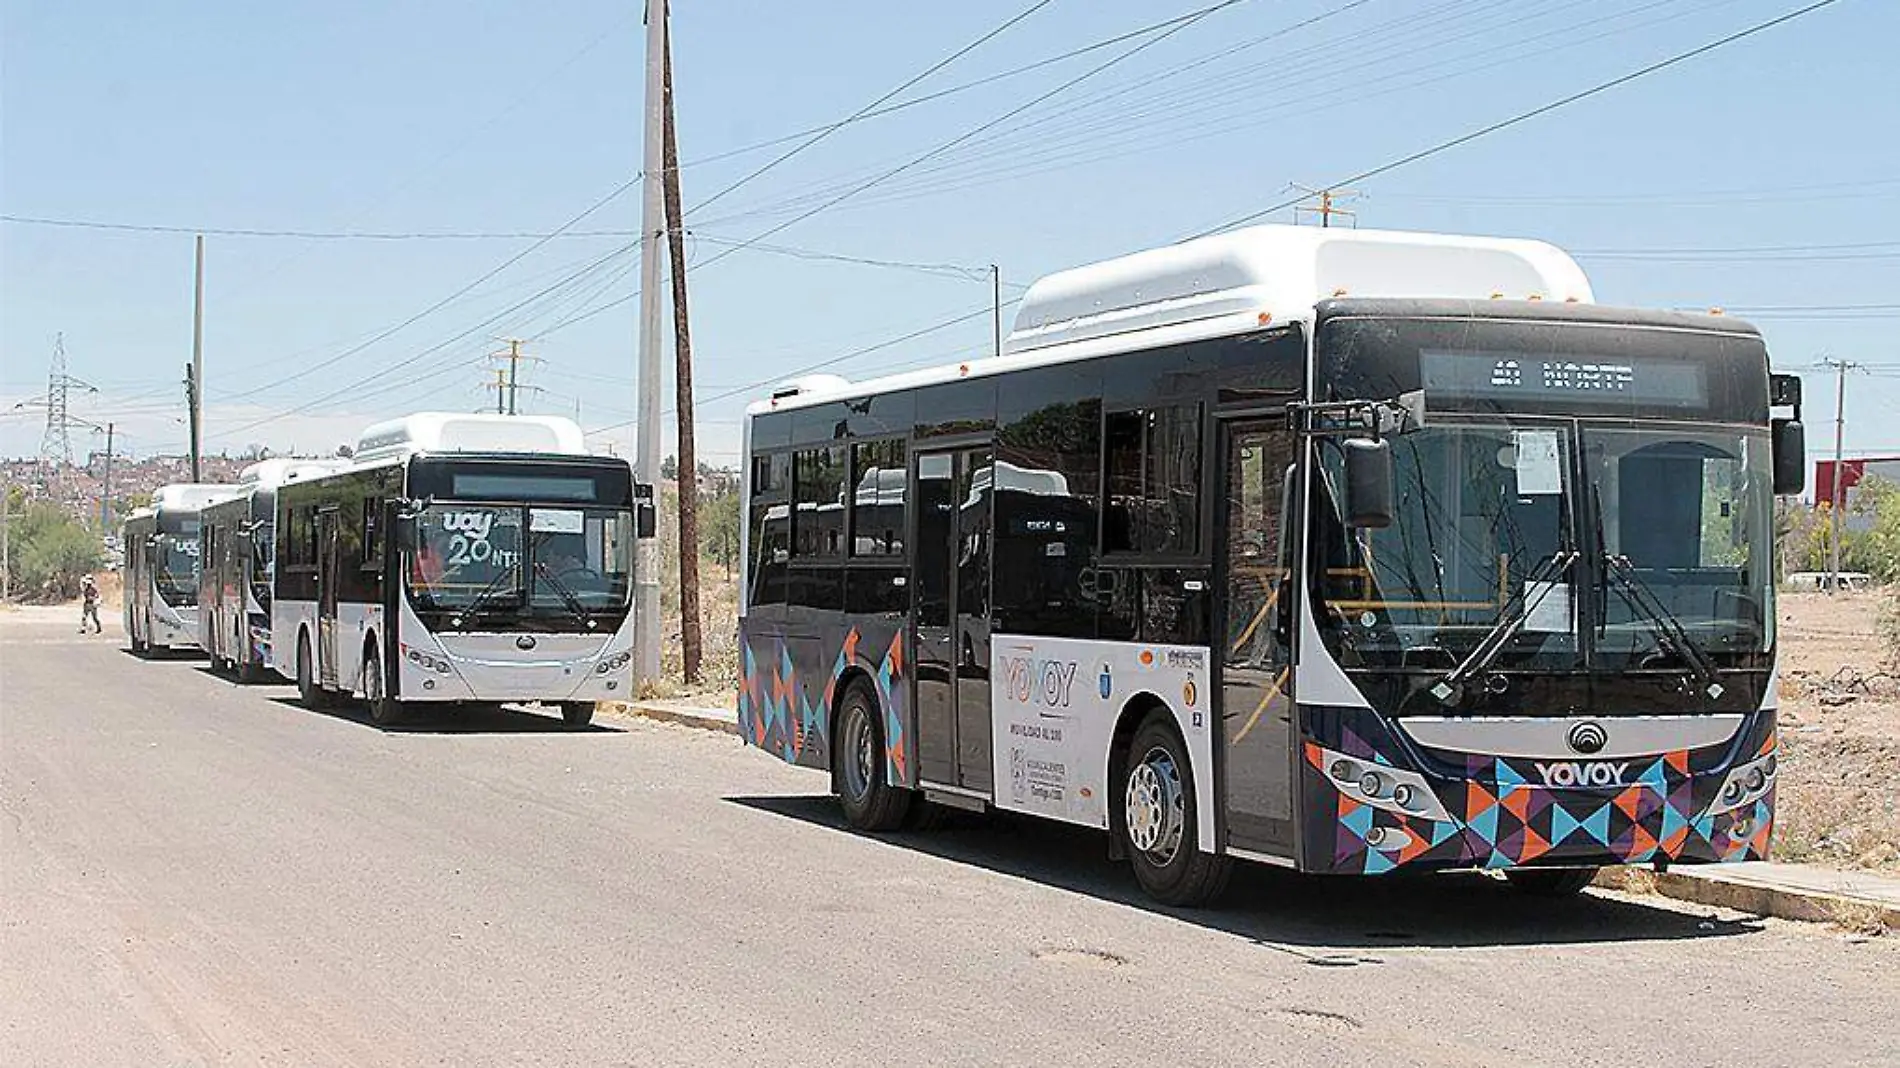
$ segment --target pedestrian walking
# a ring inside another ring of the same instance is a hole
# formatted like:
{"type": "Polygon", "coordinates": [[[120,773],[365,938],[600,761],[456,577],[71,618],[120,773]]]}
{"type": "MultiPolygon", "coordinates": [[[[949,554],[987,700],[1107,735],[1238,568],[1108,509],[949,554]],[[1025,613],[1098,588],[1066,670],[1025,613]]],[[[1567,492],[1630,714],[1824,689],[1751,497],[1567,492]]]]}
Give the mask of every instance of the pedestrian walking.
{"type": "Polygon", "coordinates": [[[89,574],[82,578],[82,618],[79,633],[85,633],[89,621],[94,633],[102,633],[102,627],[99,614],[100,594],[93,577],[89,574]]]}

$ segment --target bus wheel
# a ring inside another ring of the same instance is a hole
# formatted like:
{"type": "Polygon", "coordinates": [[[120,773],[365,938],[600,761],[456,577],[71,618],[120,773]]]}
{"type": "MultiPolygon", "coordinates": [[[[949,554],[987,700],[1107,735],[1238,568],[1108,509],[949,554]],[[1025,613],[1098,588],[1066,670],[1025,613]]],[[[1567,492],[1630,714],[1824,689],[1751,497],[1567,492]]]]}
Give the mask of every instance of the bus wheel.
{"type": "Polygon", "coordinates": [[[1576,896],[1592,883],[1598,871],[1596,867],[1579,868],[1531,868],[1506,870],[1504,876],[1514,890],[1527,896],[1549,899],[1566,898],[1576,896]]]}
{"type": "Polygon", "coordinates": [[[402,702],[387,694],[379,649],[373,643],[365,647],[362,671],[365,697],[371,721],[379,727],[387,727],[399,724],[405,719],[405,709],[402,702]]]}
{"type": "Polygon", "coordinates": [[[296,666],[296,682],[300,701],[306,708],[319,709],[325,707],[324,694],[314,677],[314,669],[308,635],[306,633],[299,636],[296,666]]]}
{"type": "Polygon", "coordinates": [[[868,831],[889,831],[901,828],[913,798],[912,792],[891,785],[888,780],[879,706],[871,688],[863,679],[856,679],[847,687],[839,709],[832,750],[832,774],[846,818],[852,827],[868,831]]]}
{"type": "Polygon", "coordinates": [[[1191,767],[1186,750],[1166,710],[1157,709],[1149,714],[1135,734],[1128,751],[1121,791],[1122,806],[1117,829],[1125,841],[1137,880],[1148,895],[1165,904],[1192,907],[1207,903],[1224,889],[1231,867],[1228,857],[1200,851],[1191,767]]]}
{"type": "Polygon", "coordinates": [[[562,703],[561,710],[564,724],[568,729],[579,730],[586,729],[591,723],[595,710],[595,703],[591,701],[572,701],[562,703]]]}

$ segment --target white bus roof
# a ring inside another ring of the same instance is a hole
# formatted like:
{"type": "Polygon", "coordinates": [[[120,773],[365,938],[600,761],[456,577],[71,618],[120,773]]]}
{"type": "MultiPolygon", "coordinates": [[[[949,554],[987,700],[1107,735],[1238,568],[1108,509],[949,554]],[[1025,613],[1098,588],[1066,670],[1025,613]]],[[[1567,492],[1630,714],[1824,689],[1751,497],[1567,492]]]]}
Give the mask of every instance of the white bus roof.
{"type": "Polygon", "coordinates": [[[421,412],[372,425],[361,433],[354,458],[359,462],[422,452],[542,453],[568,455],[589,454],[580,428],[572,421],[563,417],[457,413],[421,412]]]}
{"type": "Polygon", "coordinates": [[[349,461],[338,459],[320,459],[280,457],[265,459],[246,466],[240,473],[239,484],[243,489],[274,488],[290,481],[318,476],[340,470],[348,465],[349,461]]]}
{"type": "Polygon", "coordinates": [[[1547,242],[1523,239],[1274,225],[1253,227],[1061,271],[1037,280],[1024,295],[1000,356],[854,384],[830,375],[798,380],[747,411],[758,413],[1076,358],[1243,333],[1266,326],[1311,320],[1317,303],[1337,297],[1505,299],[1592,303],[1594,298],[1585,273],[1569,255],[1547,242]]]}
{"type": "Polygon", "coordinates": [[[150,506],[157,512],[172,511],[196,512],[207,506],[232,497],[240,492],[240,487],[230,484],[176,483],[162,486],[153,493],[150,506]]]}

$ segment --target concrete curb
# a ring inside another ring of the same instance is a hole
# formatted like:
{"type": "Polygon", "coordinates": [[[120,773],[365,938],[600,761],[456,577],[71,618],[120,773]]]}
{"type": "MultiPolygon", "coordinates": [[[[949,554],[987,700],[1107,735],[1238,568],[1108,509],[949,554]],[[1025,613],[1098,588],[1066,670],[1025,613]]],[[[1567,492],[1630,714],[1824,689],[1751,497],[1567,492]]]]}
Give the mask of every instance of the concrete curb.
{"type": "Polygon", "coordinates": [[[1686,867],[1659,874],[1629,869],[1612,869],[1599,876],[1597,885],[1634,892],[1647,890],[1661,896],[1753,914],[1807,922],[1836,923],[1851,927],[1865,927],[1874,922],[1900,933],[1900,904],[1881,894],[1856,892],[1855,882],[1875,878],[1838,872],[1839,890],[1815,885],[1810,870],[1766,863],[1739,866],[1686,867]]]}
{"type": "Polygon", "coordinates": [[[703,708],[675,702],[659,701],[638,702],[607,702],[613,712],[621,716],[639,718],[719,733],[738,734],[736,713],[729,710],[703,708]]]}

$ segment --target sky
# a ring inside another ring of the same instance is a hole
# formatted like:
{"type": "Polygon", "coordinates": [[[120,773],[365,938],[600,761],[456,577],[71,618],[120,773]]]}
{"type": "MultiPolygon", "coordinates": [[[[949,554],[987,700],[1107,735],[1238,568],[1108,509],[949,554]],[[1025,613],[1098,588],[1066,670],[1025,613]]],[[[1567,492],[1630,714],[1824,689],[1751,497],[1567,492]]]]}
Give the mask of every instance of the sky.
{"type": "MultiPolygon", "coordinates": [[[[120,449],[140,456],[186,448],[182,374],[192,350],[193,230],[289,232],[207,235],[204,336],[207,449],[330,452],[370,422],[415,410],[492,410],[501,338],[523,338],[521,410],[577,417],[596,442],[630,455],[636,349],[643,28],[638,0],[414,0],[166,4],[0,0],[0,235],[0,456],[39,451],[48,366],[62,338],[79,418],[116,427],[120,449]]],[[[1288,199],[1292,183],[1322,187],[1801,7],[1799,0],[1237,0],[1196,19],[1135,33],[1210,5],[1213,0],[968,0],[960,4],[675,2],[672,26],[701,457],[734,464],[743,404],[813,364],[854,379],[981,354],[990,347],[990,264],[998,265],[1006,299],[1048,271],[1165,244],[1288,199]],[[753,178],[762,167],[1034,6],[1033,11],[884,104],[753,178]]],[[[1900,3],[1841,0],[1809,15],[1363,183],[1347,204],[1361,226],[1545,238],[1577,254],[1603,303],[1724,310],[1761,326],[1777,368],[1805,375],[1811,453],[1832,447],[1835,380],[1823,357],[1867,364],[1846,379],[1848,452],[1900,454],[1900,64],[1900,3]]],[[[102,440],[76,429],[80,452],[102,440]]]]}

